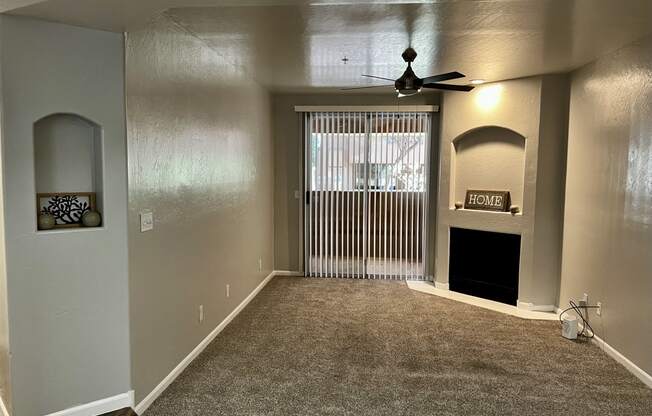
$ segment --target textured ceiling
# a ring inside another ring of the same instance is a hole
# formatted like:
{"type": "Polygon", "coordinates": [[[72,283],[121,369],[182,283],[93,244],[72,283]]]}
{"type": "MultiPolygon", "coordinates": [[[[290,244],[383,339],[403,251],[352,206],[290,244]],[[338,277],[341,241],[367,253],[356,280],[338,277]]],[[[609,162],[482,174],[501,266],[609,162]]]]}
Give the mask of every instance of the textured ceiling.
{"type": "Polygon", "coordinates": [[[0,0],[0,13],[27,6],[33,4],[38,3],[45,0],[0,0]]]}
{"type": "Polygon", "coordinates": [[[50,0],[14,11],[19,14],[110,30],[136,30],[151,16],[162,11],[175,22],[204,40],[227,60],[244,67],[264,85],[279,90],[370,85],[376,82],[359,77],[363,72],[396,79],[406,67],[399,54],[411,44],[419,54],[414,66],[415,72],[422,77],[436,73],[457,70],[473,78],[500,80],[545,73],[569,71],[651,32],[652,0],[511,0],[384,2],[326,1],[263,1],[157,0],[120,1],[100,0],[50,0]],[[348,58],[346,65],[340,60],[344,57],[348,58]]]}

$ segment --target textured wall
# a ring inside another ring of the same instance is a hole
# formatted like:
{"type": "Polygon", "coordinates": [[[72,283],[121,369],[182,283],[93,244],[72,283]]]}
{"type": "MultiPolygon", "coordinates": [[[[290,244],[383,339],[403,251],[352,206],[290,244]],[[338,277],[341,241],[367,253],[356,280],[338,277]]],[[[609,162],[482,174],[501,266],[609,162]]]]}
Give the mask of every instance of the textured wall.
{"type": "MultiPolygon", "coordinates": [[[[71,189],[82,192],[91,192],[96,191],[96,152],[101,153],[101,143],[95,143],[100,135],[96,133],[96,128],[85,120],[69,115],[58,115],[51,117],[47,117],[34,125],[35,175],[36,189],[38,193],[59,192],[65,192],[71,189]]],[[[97,155],[100,157],[99,166],[101,171],[101,155],[97,155]]]]}
{"type": "MultiPolygon", "coordinates": [[[[570,93],[570,82],[568,74],[562,75],[542,75],[540,126],[537,162],[537,193],[535,207],[534,230],[534,252],[533,267],[539,277],[532,282],[531,291],[549,293],[549,288],[555,288],[554,299],[558,297],[561,274],[564,199],[568,133],[568,117],[570,93]]],[[[552,305],[560,306],[555,300],[552,305]]]]}
{"type": "MultiPolygon", "coordinates": [[[[3,400],[6,406],[10,406],[10,386],[9,337],[7,293],[6,259],[5,240],[4,203],[4,196],[3,173],[0,168],[0,400],[3,400]]],[[[4,139],[3,130],[3,104],[2,65],[0,59],[0,160],[3,160],[3,147],[1,144],[4,139]]],[[[0,17],[0,35],[2,32],[2,28],[4,21],[0,17]]],[[[2,42],[0,37],[0,58],[2,55],[2,42]]]]}
{"type": "Polygon", "coordinates": [[[162,15],[141,31],[128,33],[126,56],[129,174],[129,245],[132,364],[132,380],[138,403],[271,272],[273,267],[273,149],[271,139],[269,94],[250,78],[245,67],[236,66],[237,56],[220,54],[162,15]],[[153,210],[155,223],[154,230],[146,233],[139,232],[139,212],[144,209],[153,210]],[[198,306],[204,304],[205,318],[203,323],[198,322],[198,306]],[[225,284],[231,284],[230,297],[226,298],[225,284]],[[257,265],[262,258],[262,271],[257,265]]]}
{"type": "Polygon", "coordinates": [[[127,243],[126,205],[127,201],[123,62],[124,52],[122,35],[2,15],[2,57],[4,114],[3,169],[5,193],[5,219],[13,405],[16,416],[37,416],[126,392],[130,389],[129,374],[127,243]],[[33,122],[53,113],[75,113],[98,124],[103,128],[105,179],[104,228],[36,232],[33,122]]]}
{"type": "Polygon", "coordinates": [[[652,39],[648,37],[573,73],[571,93],[562,277],[560,306],[566,305],[570,297],[577,299],[586,292],[591,303],[601,301],[603,305],[602,317],[591,314],[593,326],[600,337],[646,371],[652,374],[652,303],[649,298],[652,290],[652,39]]]}
{"type": "MultiPolygon", "coordinates": [[[[274,94],[272,101],[273,105],[274,151],[275,162],[274,167],[275,192],[274,200],[275,236],[275,270],[301,271],[302,240],[303,226],[301,220],[301,200],[295,198],[294,191],[303,191],[302,143],[300,118],[294,110],[294,106],[305,105],[340,105],[344,106],[359,105],[438,105],[440,101],[440,94],[424,94],[403,98],[399,102],[391,89],[383,94],[274,94]]],[[[432,180],[431,199],[436,197],[439,115],[434,113],[432,133],[433,140],[431,161],[432,171],[432,180]]],[[[431,204],[432,210],[431,216],[434,220],[436,204],[431,204]]],[[[431,229],[435,229],[433,223],[431,229]]]]}

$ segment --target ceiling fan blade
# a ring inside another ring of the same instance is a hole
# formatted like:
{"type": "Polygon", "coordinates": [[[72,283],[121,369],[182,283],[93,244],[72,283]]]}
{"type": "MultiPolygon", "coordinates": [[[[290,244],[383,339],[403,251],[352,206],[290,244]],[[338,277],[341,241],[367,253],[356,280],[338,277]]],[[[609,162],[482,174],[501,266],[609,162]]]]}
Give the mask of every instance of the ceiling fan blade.
{"type": "Polygon", "coordinates": [[[376,85],[359,87],[341,88],[340,90],[344,91],[345,90],[349,90],[366,89],[370,88],[389,87],[394,87],[393,83],[392,85],[376,85]]]}
{"type": "Polygon", "coordinates": [[[385,80],[389,81],[394,82],[395,80],[388,78],[376,76],[363,74],[362,76],[365,77],[379,79],[385,80]]]}
{"type": "Polygon", "coordinates": [[[428,84],[424,84],[423,87],[426,88],[445,90],[458,91],[468,92],[474,89],[475,87],[474,86],[466,85],[453,85],[437,83],[430,83],[428,84]]]}
{"type": "Polygon", "coordinates": [[[441,81],[445,81],[454,79],[463,78],[465,77],[465,75],[456,71],[452,72],[427,77],[422,79],[423,83],[424,84],[433,83],[441,81]]]}

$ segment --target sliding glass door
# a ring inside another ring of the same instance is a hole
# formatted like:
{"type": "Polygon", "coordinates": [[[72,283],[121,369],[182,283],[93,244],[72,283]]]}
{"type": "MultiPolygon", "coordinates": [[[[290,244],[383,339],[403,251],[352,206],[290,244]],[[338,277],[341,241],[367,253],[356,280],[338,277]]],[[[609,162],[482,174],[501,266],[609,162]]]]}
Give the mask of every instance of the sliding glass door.
{"type": "Polygon", "coordinates": [[[428,187],[430,136],[430,114],[417,112],[314,112],[304,114],[305,150],[305,249],[306,275],[317,277],[343,277],[385,279],[415,279],[422,280],[426,278],[425,258],[427,237],[428,187]]]}

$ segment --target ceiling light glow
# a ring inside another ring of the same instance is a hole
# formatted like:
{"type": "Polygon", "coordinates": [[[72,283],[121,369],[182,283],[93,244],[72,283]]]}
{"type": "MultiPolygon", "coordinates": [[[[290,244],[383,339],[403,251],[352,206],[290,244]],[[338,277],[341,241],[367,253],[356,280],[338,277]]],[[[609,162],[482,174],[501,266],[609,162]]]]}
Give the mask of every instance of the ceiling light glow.
{"type": "Polygon", "coordinates": [[[486,82],[485,81],[484,79],[474,79],[469,82],[474,85],[480,85],[486,82]]]}
{"type": "Polygon", "coordinates": [[[497,84],[481,88],[477,93],[475,99],[476,105],[482,109],[488,111],[493,109],[500,103],[503,88],[502,85],[497,84]]]}

